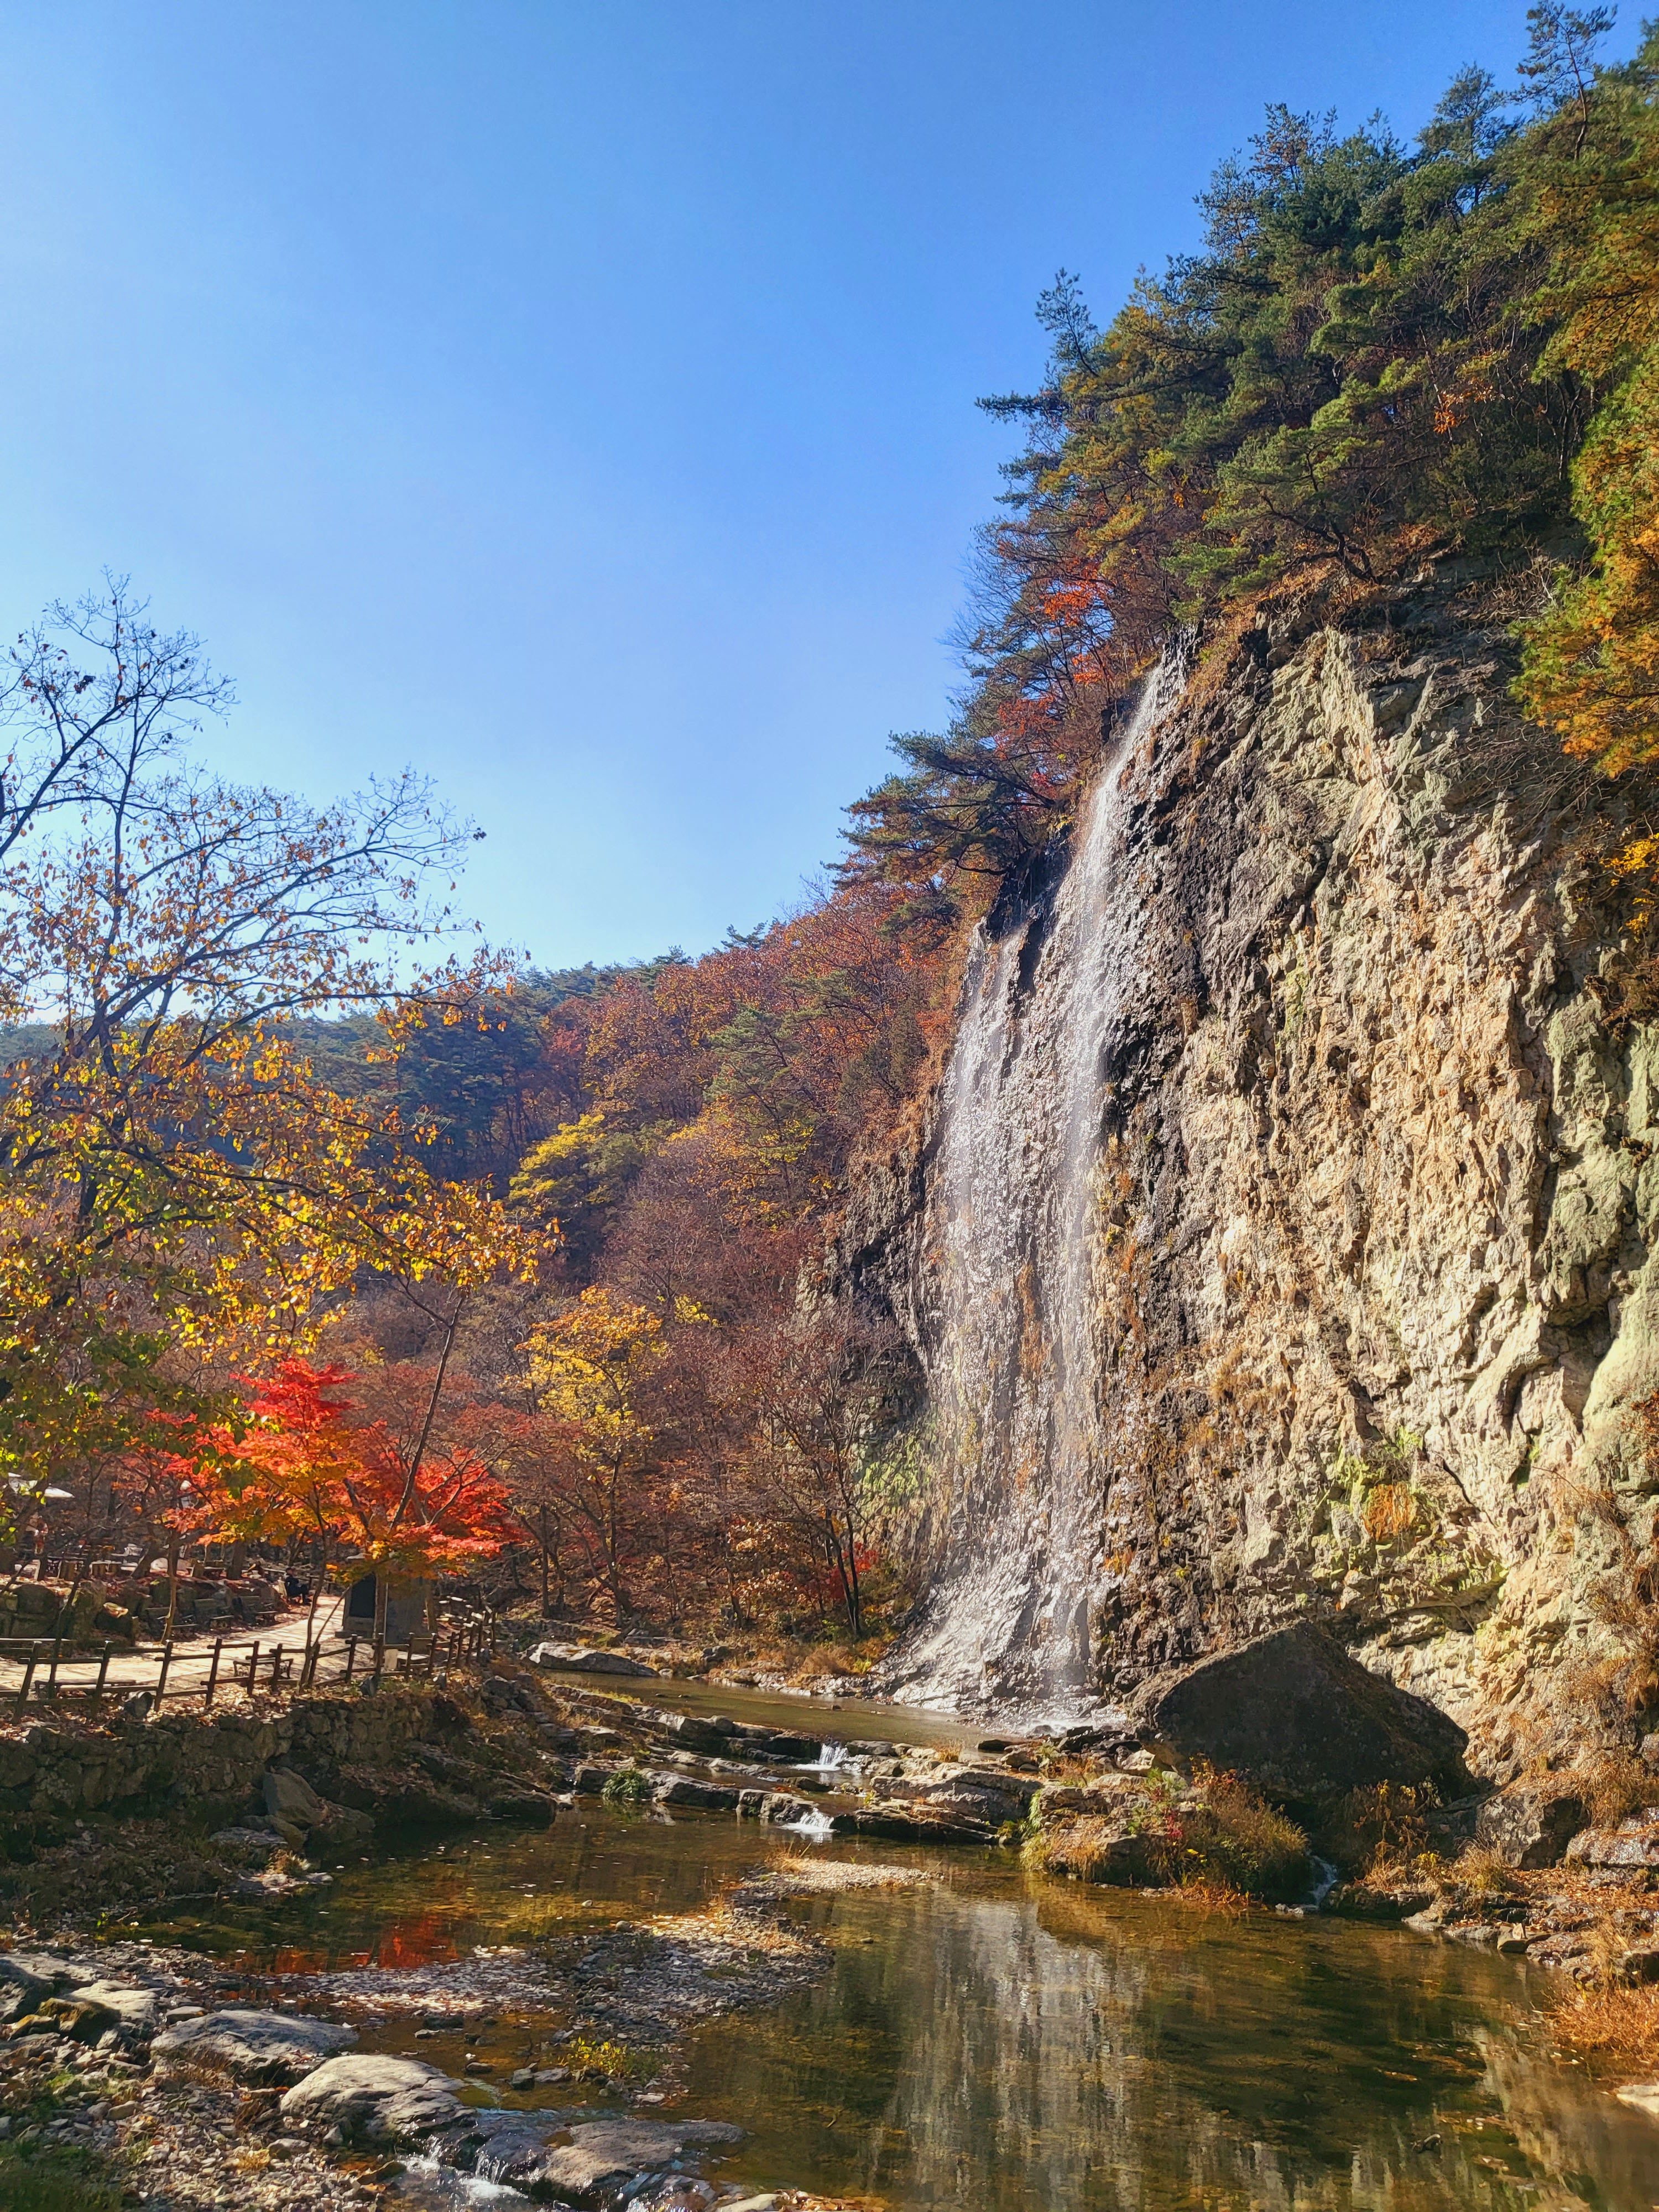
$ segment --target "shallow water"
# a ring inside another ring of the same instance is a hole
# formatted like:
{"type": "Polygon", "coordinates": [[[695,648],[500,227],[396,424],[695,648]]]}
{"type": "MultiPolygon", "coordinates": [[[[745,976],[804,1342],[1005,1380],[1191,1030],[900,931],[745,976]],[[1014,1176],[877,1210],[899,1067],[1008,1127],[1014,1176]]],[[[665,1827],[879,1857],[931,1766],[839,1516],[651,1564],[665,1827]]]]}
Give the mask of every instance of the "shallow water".
{"type": "MultiPolygon", "coordinates": [[[[1236,1922],[1135,1895],[1042,1882],[1004,1853],[935,1851],[837,1841],[816,1854],[924,1867],[938,1878],[926,1888],[812,1897],[797,1908],[835,1947],[831,1974],[775,2011],[713,2022],[692,2036],[683,2062],[686,2094],[665,2108],[738,2122],[750,2138],[718,2173],[757,2186],[804,2185],[908,2207],[1038,2212],[1104,2208],[1430,2212],[1430,2207],[1589,2207],[1645,2212],[1659,2199],[1659,2129],[1547,2057],[1538,2015],[1558,1985],[1538,1970],[1395,1931],[1256,1913],[1236,1922]]],[[[149,1931],[267,1972],[417,1964],[641,1914],[693,1910],[758,1862],[799,1852],[800,1844],[719,1816],[634,1817],[596,1808],[562,1816],[549,1832],[495,1827],[337,1869],[334,1888],[280,1903],[179,1917],[149,1931]]],[[[494,2061],[495,2080],[546,2051],[546,2024],[506,2013],[467,2036],[415,2043],[410,2022],[394,2020],[364,2034],[367,2047],[407,2051],[458,2070],[469,2051],[494,2061]]],[[[505,2102],[618,2101],[570,2084],[505,2102]]]]}
{"type": "Polygon", "coordinates": [[[611,1698],[705,1717],[723,1716],[742,1723],[834,1741],[866,1741],[956,1750],[997,1733],[989,1723],[947,1712],[848,1698],[831,1700],[802,1692],[747,1690],[704,1680],[594,1675],[562,1668],[549,1668],[549,1676],[611,1698]]]}

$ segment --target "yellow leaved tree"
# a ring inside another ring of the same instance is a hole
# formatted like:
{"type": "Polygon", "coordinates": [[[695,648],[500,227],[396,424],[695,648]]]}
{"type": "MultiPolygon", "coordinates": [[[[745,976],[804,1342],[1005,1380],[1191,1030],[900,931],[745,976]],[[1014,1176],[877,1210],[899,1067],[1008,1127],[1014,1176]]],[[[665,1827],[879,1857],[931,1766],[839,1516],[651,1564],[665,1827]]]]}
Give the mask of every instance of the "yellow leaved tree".
{"type": "Polygon", "coordinates": [[[656,1313],[595,1285],[536,1330],[526,1343],[531,1380],[541,1414],[554,1425],[564,1452],[563,1503],[587,1546],[619,1625],[634,1608],[628,1571],[648,1520],[650,1479],[657,1466],[658,1431],[648,1402],[650,1389],[667,1355],[662,1321],[656,1313]]]}
{"type": "Polygon", "coordinates": [[[531,1265],[536,1244],[483,1190],[439,1183],[422,1164],[423,1133],[318,1082],[292,1036],[297,1018],[372,1008],[386,1021],[388,1051],[410,1024],[465,1019],[491,969],[483,960],[416,973],[417,951],[453,927],[442,899],[470,833],[409,774],[324,810],[207,773],[187,757],[191,736],[233,702],[191,636],[161,635],[118,582],[102,598],[57,607],[15,642],[0,693],[0,1457],[28,1484],[140,1431],[155,1405],[303,1341],[332,1299],[368,1268],[465,1285],[531,1265]]]}

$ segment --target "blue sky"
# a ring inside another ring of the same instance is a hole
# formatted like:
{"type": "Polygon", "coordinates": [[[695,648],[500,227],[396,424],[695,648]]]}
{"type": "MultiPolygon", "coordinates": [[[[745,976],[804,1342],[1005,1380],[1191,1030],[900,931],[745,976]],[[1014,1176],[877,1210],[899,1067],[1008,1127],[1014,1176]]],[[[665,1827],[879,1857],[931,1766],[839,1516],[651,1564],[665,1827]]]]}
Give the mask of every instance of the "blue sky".
{"type": "Polygon", "coordinates": [[[0,329],[0,624],[125,570],[165,625],[193,628],[237,681],[242,704],[212,750],[232,773],[325,796],[412,763],[485,828],[465,893],[491,936],[550,964],[697,949],[783,908],[836,847],[841,808],[882,773],[888,732],[939,724],[956,676],[948,647],[972,527],[991,510],[1011,434],[975,411],[975,397],[1034,382],[1043,351],[1032,301],[1063,264],[1108,313],[1136,270],[1194,241],[1194,192],[1273,99],[1418,127],[1455,67],[1476,58],[1507,76],[1524,41],[1524,7],[1467,0],[1076,4],[1059,12],[1002,0],[11,0],[3,15],[6,316],[0,329]]]}

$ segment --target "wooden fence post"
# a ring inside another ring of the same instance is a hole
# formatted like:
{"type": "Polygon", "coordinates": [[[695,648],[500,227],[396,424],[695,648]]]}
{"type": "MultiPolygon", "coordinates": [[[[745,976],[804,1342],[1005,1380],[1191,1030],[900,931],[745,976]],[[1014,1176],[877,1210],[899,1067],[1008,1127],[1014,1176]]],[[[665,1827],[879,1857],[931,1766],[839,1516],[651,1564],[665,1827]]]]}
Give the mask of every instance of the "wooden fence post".
{"type": "Polygon", "coordinates": [[[223,1638],[216,1638],[210,1658],[210,1672],[204,1692],[204,1708],[211,1705],[215,1695],[223,1642],[223,1638]]]}
{"type": "Polygon", "coordinates": [[[33,1674],[39,1660],[40,1646],[33,1644],[31,1648],[26,1662],[21,1683],[17,1698],[17,1709],[21,1711],[26,1708],[33,1674]]]}
{"type": "Polygon", "coordinates": [[[112,1646],[106,1638],[104,1644],[94,1696],[100,1698],[104,1693],[112,1646]]]}
{"type": "Polygon", "coordinates": [[[156,1696],[156,1702],[158,1708],[165,1698],[167,1680],[173,1650],[173,1639],[168,1638],[163,1647],[156,1696]]]}
{"type": "Polygon", "coordinates": [[[385,1658],[385,1638],[378,1634],[374,1639],[373,1649],[373,1679],[378,1683],[383,1674],[385,1658]]]}
{"type": "Polygon", "coordinates": [[[278,1691],[281,1686],[283,1647],[280,1642],[275,1646],[272,1656],[270,1686],[273,1692],[278,1691]]]}
{"type": "Polygon", "coordinates": [[[352,1677],[357,1647],[357,1638],[349,1637],[346,1640],[346,1662],[343,1679],[349,1683],[352,1677]]]}

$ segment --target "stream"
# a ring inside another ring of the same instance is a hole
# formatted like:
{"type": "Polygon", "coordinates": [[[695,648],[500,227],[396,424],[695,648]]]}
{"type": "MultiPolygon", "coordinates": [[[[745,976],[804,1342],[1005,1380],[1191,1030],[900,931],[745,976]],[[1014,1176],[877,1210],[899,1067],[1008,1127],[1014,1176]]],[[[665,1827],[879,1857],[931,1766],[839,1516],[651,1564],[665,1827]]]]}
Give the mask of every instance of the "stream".
{"type": "MultiPolygon", "coordinates": [[[[1540,1969],[1391,1929],[1255,1911],[1236,1919],[1133,1893],[1060,1884],[1027,1874],[1013,1853],[804,1838],[712,1814],[632,1813],[586,1802],[542,1832],[496,1825],[437,1840],[428,1834],[336,1871],[333,1887],[273,1905],[216,1905],[149,1924],[149,1936],[216,1954],[228,1969],[289,1974],[421,1966],[651,1915],[696,1911],[762,1863],[811,1855],[923,1870],[924,1884],[803,1896],[789,1907],[832,1945],[831,1971],[772,2010],[732,2014],[695,2028],[676,2059],[669,2112],[738,2123],[748,2134],[717,2175],[757,2190],[792,2185],[897,2208],[977,2207],[987,2212],[1078,2212],[1094,2208],[1428,2212],[1428,2207],[1591,2207],[1645,2212],[1659,2200],[1659,2127],[1549,2057],[1540,2015],[1559,1985],[1540,1969]]],[[[505,2010],[468,2031],[414,2040],[410,2014],[366,2028],[362,2046],[424,2057],[459,2076],[471,2056],[501,2085],[515,2068],[546,2063],[545,2026],[505,2010]]],[[[630,1695],[745,1717],[751,1707],[874,1736],[868,1713],[668,1683],[629,1686],[630,1695]]],[[[503,2106],[592,2104],[594,2115],[628,2108],[611,2087],[477,2091],[503,2106]]],[[[890,1715],[890,1734],[920,1741],[916,1715],[890,1715]]],[[[526,2199],[473,2188],[503,2212],[526,2199]]]]}

